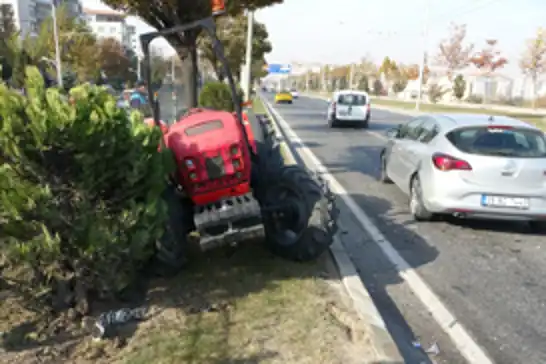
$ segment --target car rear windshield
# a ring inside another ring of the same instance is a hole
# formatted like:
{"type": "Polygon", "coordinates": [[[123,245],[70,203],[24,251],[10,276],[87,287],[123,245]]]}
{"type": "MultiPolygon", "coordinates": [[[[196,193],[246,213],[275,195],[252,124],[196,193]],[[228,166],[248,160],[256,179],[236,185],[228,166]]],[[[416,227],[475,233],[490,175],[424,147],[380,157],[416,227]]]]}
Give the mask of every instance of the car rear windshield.
{"type": "Polygon", "coordinates": [[[366,105],[366,97],[365,95],[355,94],[343,94],[345,95],[340,95],[338,98],[338,104],[340,105],[344,105],[361,106],[366,105]]]}
{"type": "Polygon", "coordinates": [[[446,135],[447,139],[457,148],[461,151],[466,153],[487,156],[502,156],[518,158],[542,158],[546,157],[546,141],[544,135],[541,131],[524,128],[513,128],[484,126],[480,127],[463,128],[452,131],[446,135]]]}

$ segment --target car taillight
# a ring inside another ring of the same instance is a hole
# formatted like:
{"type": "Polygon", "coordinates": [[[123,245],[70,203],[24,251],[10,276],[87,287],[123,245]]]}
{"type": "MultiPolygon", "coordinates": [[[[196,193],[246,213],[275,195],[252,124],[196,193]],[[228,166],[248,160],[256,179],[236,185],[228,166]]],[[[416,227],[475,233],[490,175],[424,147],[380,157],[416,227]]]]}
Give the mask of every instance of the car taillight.
{"type": "Polygon", "coordinates": [[[473,170],[469,163],[463,160],[455,158],[451,156],[444,154],[438,154],[433,155],[432,159],[434,166],[438,169],[442,171],[459,170],[473,170]]]}

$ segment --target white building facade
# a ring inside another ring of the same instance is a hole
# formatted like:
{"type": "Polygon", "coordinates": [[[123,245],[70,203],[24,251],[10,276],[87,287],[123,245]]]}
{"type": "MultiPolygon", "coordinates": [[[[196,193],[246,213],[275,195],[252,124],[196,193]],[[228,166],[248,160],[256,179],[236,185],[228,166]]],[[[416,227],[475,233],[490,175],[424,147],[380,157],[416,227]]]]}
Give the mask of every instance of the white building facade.
{"type": "MultiPolygon", "coordinates": [[[[15,25],[21,33],[21,37],[36,35],[42,22],[51,16],[52,6],[52,0],[0,0],[0,6],[10,6],[13,13],[15,25]]],[[[57,0],[58,4],[62,6],[66,6],[67,11],[71,17],[81,18],[82,14],[82,8],[80,0],[57,0]]]]}
{"type": "Polygon", "coordinates": [[[133,26],[127,23],[125,14],[119,13],[112,10],[103,10],[83,9],[84,16],[87,23],[98,38],[113,38],[117,40],[127,49],[133,50],[135,53],[137,50],[136,28],[133,26]]]}
{"type": "Polygon", "coordinates": [[[39,25],[36,16],[36,6],[37,0],[0,0],[0,5],[5,6],[10,6],[13,13],[13,19],[17,28],[18,28],[22,35],[23,36],[31,35],[36,34],[39,25]]]}

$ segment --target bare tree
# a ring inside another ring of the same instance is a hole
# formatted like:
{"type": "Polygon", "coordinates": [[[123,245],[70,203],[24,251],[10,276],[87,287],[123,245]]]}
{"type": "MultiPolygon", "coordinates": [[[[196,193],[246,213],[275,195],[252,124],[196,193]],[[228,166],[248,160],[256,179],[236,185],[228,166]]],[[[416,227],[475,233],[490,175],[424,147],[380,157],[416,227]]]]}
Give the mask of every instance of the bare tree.
{"type": "Polygon", "coordinates": [[[449,38],[442,41],[439,46],[439,50],[436,56],[436,62],[447,69],[449,79],[451,79],[456,72],[465,68],[469,65],[472,54],[474,48],[473,44],[464,45],[467,33],[466,25],[459,25],[452,23],[450,29],[450,34],[449,38]]]}
{"type": "Polygon", "coordinates": [[[520,67],[523,73],[530,77],[532,81],[532,107],[536,108],[538,78],[546,72],[546,32],[542,29],[538,29],[537,33],[535,37],[527,41],[526,48],[520,61],[520,67]]]}
{"type": "MultiPolygon", "coordinates": [[[[498,41],[494,39],[486,40],[486,44],[484,48],[479,52],[474,55],[470,60],[471,63],[482,72],[483,76],[486,77],[486,81],[488,85],[491,77],[497,69],[504,67],[508,63],[507,59],[502,56],[500,51],[497,49],[497,45],[498,41]]],[[[485,104],[488,96],[487,88],[483,100],[485,104]]]]}

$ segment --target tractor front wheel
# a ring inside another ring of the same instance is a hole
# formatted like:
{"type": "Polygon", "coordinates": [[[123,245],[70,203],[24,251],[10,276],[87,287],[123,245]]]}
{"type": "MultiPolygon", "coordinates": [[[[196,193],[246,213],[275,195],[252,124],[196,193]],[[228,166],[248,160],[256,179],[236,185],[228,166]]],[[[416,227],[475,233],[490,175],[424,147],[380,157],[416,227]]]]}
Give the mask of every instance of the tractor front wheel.
{"type": "Polygon", "coordinates": [[[175,186],[169,184],[162,196],[167,208],[168,216],[165,226],[165,230],[162,236],[156,243],[156,252],[153,264],[153,271],[158,275],[164,276],[178,273],[188,262],[188,233],[191,231],[193,218],[191,207],[186,205],[177,195],[175,186]]]}
{"type": "Polygon", "coordinates": [[[337,230],[337,217],[338,211],[335,205],[335,197],[320,176],[298,165],[285,165],[276,171],[275,176],[271,175],[265,190],[265,195],[261,202],[265,212],[264,221],[266,236],[266,243],[269,249],[275,254],[286,259],[294,261],[311,261],[316,259],[328,249],[333,242],[333,238],[337,230]],[[277,210],[275,206],[285,206],[277,210]]]}

